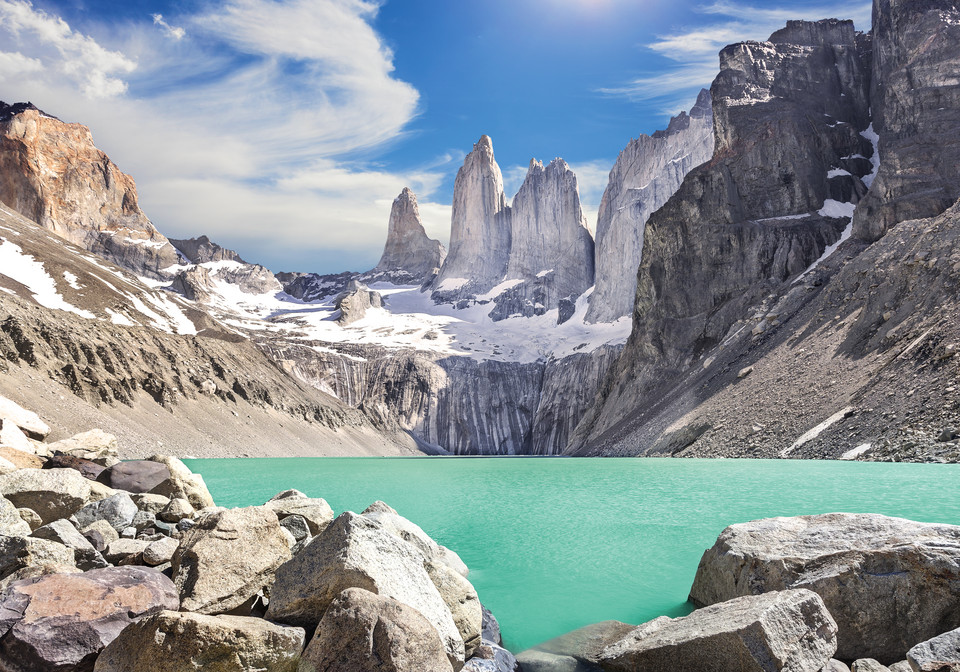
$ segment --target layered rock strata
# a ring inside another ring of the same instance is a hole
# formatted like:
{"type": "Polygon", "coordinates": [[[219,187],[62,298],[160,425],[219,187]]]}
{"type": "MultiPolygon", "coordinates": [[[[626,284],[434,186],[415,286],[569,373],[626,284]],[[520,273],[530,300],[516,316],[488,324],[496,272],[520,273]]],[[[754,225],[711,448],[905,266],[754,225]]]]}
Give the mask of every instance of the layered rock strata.
{"type": "Polygon", "coordinates": [[[596,230],[596,287],[591,297],[586,319],[590,322],[609,322],[632,314],[636,288],[636,270],[640,263],[645,224],[650,215],[661,207],[677,190],[688,172],[711,158],[714,150],[713,117],[709,90],[702,90],[689,114],[684,112],[670,120],[667,129],[633,139],[620,154],[611,171],[600,205],[596,230]]]}

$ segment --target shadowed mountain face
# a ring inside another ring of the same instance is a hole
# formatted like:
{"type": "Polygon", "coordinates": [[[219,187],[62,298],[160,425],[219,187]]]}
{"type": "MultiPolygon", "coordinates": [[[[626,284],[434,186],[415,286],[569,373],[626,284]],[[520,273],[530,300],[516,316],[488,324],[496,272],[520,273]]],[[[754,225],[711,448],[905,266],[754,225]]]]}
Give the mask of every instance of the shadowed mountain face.
{"type": "MultiPolygon", "coordinates": [[[[799,438],[823,420],[840,427],[848,417],[862,414],[854,429],[845,425],[851,441],[881,441],[889,425],[885,398],[909,392],[882,374],[883,366],[910,370],[911,362],[887,353],[902,353],[920,336],[932,352],[948,350],[955,331],[930,328],[923,310],[953,280],[928,278],[927,268],[906,262],[904,255],[930,260],[956,257],[956,212],[911,223],[909,233],[888,227],[908,214],[936,215],[956,199],[960,173],[936,168],[949,160],[956,132],[946,134],[938,151],[918,152],[957,118],[958,104],[953,51],[950,47],[919,48],[919,30],[930,37],[951,35],[960,17],[953,3],[891,3],[875,2],[875,37],[856,35],[849,21],[791,22],[767,42],[732,45],[721,52],[721,72],[712,86],[716,147],[712,161],[690,172],[677,194],[649,220],[639,272],[633,331],[622,357],[611,370],[598,401],[578,427],[571,451],[634,454],[647,451],[690,454],[837,455],[852,446],[834,430],[822,430],[829,443],[799,438]],[[923,111],[934,97],[946,107],[935,122],[925,123],[923,111]],[[831,255],[842,234],[877,241],[864,252],[864,243],[852,240],[831,255]],[[946,183],[935,202],[927,198],[932,186],[924,174],[946,183]],[[907,77],[927,77],[916,90],[905,87],[907,77]],[[924,235],[912,245],[907,240],[935,228],[943,238],[924,235]],[[879,130],[879,157],[872,146],[879,130]]],[[[953,421],[937,407],[921,412],[916,425],[933,434],[937,423],[953,421]]],[[[932,394],[952,365],[920,366],[932,394]]]]}

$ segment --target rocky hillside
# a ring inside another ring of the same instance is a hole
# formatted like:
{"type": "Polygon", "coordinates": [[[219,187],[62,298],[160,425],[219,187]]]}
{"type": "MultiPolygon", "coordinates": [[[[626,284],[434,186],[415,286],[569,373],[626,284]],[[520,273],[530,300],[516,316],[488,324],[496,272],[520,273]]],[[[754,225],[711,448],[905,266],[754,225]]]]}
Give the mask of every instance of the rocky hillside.
{"type": "Polygon", "coordinates": [[[717,148],[712,160],[689,174],[677,194],[648,221],[640,269],[633,332],[593,408],[578,428],[570,450],[578,454],[646,454],[838,457],[846,454],[878,459],[956,459],[957,397],[955,393],[957,329],[945,316],[955,309],[957,209],[950,208],[960,187],[955,139],[960,128],[956,44],[960,13],[953,2],[891,3],[875,2],[875,34],[857,35],[848,21],[791,22],[767,42],[732,45],[721,52],[721,72],[712,87],[717,148]]]}
{"type": "Polygon", "coordinates": [[[152,288],[125,270],[71,244],[0,205],[0,386],[6,394],[60,420],[54,436],[75,433],[95,423],[121,436],[127,449],[126,458],[151,453],[163,445],[182,454],[217,456],[249,454],[373,454],[418,452],[412,439],[383,426],[375,427],[364,414],[290,376],[264,355],[252,342],[171,292],[152,288]]]}

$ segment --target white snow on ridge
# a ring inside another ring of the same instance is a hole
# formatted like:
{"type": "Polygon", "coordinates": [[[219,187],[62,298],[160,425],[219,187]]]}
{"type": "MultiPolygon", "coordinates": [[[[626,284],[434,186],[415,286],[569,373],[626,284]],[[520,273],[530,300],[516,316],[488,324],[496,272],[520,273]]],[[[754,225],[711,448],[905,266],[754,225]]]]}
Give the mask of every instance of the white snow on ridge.
{"type": "Polygon", "coordinates": [[[868,128],[860,133],[861,136],[870,141],[873,147],[873,153],[870,159],[873,169],[870,174],[862,178],[864,185],[870,188],[878,172],[880,164],[879,149],[879,136],[873,128],[873,122],[868,127],[868,128]]]}
{"type": "Polygon", "coordinates": [[[830,199],[824,201],[823,207],[817,212],[821,217],[842,218],[852,219],[857,204],[851,203],[845,203],[830,199]]]}
{"type": "Polygon", "coordinates": [[[438,286],[434,288],[437,291],[454,291],[466,285],[470,280],[466,278],[447,278],[441,282],[438,286]]]}
{"type": "Polygon", "coordinates": [[[23,285],[29,289],[37,303],[45,307],[74,313],[87,319],[96,319],[95,315],[88,311],[80,309],[65,301],[57,290],[56,282],[46,271],[42,262],[37,261],[32,255],[24,253],[21,247],[0,237],[0,273],[23,285]]]}
{"type": "Polygon", "coordinates": [[[523,283],[523,279],[509,279],[500,283],[485,293],[476,297],[477,302],[486,302],[491,301],[513,287],[523,283]]]}

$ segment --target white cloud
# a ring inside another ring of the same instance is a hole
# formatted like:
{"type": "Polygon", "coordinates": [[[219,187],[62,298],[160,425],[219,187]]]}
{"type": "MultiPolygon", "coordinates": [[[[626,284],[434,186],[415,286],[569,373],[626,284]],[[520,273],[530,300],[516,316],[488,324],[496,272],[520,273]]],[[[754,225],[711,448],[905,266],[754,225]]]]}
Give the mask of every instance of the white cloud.
{"type": "Polygon", "coordinates": [[[127,83],[122,77],[134,71],[138,64],[119,52],[103,48],[91,37],[74,32],[65,21],[34,8],[27,0],[0,0],[0,29],[16,42],[31,44],[39,52],[39,60],[43,62],[53,62],[61,74],[79,86],[84,95],[90,98],[106,98],[123,94],[127,89],[127,83]]]}
{"type": "Polygon", "coordinates": [[[428,233],[443,240],[449,235],[450,207],[431,200],[443,179],[463,157],[454,153],[406,170],[389,171],[357,160],[401,137],[418,110],[418,90],[394,76],[393,56],[371,25],[379,5],[362,0],[223,0],[218,4],[204,4],[203,15],[146,16],[138,23],[89,25],[101,42],[22,0],[0,0],[0,40],[6,32],[18,51],[0,54],[0,73],[5,99],[28,100],[63,119],[89,124],[100,147],[137,180],[142,208],[161,230],[174,238],[205,234],[235,247],[250,261],[270,261],[260,255],[290,256],[310,270],[310,255],[340,248],[359,258],[378,258],[385,238],[391,202],[405,185],[416,191],[428,233]],[[96,98],[111,95],[108,106],[96,98]]]}
{"type": "Polygon", "coordinates": [[[718,18],[715,23],[695,27],[659,37],[656,41],[644,46],[677,64],[657,73],[639,77],[621,86],[600,89],[604,93],[623,96],[637,100],[668,98],[667,109],[673,113],[686,108],[687,99],[695,89],[708,88],[718,72],[718,52],[729,44],[746,40],[764,40],[792,19],[817,20],[830,17],[853,19],[856,26],[870,28],[872,4],[869,0],[859,0],[839,7],[835,4],[803,7],[789,6],[759,7],[739,2],[720,0],[696,9],[700,13],[718,18]]]}
{"type": "Polygon", "coordinates": [[[18,77],[26,74],[39,72],[43,70],[43,63],[38,59],[28,57],[18,52],[0,52],[0,80],[18,77]]]}
{"type": "Polygon", "coordinates": [[[177,41],[185,38],[186,32],[184,28],[176,26],[172,26],[164,20],[162,14],[157,13],[151,15],[155,25],[160,26],[166,36],[177,41]]]}

